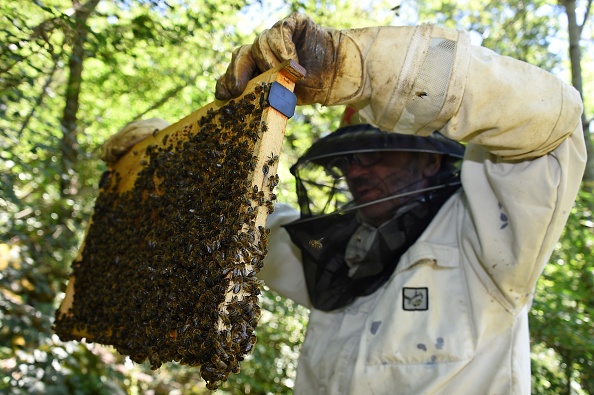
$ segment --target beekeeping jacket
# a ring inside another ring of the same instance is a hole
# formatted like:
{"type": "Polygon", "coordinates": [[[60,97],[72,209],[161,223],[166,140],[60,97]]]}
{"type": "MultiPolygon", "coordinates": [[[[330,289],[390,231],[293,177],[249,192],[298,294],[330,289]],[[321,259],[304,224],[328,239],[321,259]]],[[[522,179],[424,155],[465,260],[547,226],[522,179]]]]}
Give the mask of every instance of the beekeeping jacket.
{"type": "MultiPolygon", "coordinates": [[[[423,25],[399,36],[397,28],[380,30],[368,47],[397,40],[399,48],[383,48],[394,52],[391,69],[395,78],[371,82],[371,101],[356,103],[365,119],[385,130],[422,135],[437,129],[447,137],[468,143],[461,171],[462,188],[446,201],[424,232],[402,256],[389,280],[371,295],[357,298],[351,305],[333,311],[311,310],[306,336],[300,356],[295,387],[295,394],[387,394],[410,395],[433,394],[484,394],[493,395],[530,394],[530,361],[528,313],[538,278],[548,260],[566,222],[581,182],[586,158],[581,121],[582,106],[579,94],[570,86],[539,68],[496,54],[484,48],[470,45],[467,34],[423,25]]],[[[267,222],[270,229],[269,250],[261,276],[269,287],[305,306],[310,306],[298,249],[281,226],[298,218],[298,212],[280,204],[267,222]]]]}

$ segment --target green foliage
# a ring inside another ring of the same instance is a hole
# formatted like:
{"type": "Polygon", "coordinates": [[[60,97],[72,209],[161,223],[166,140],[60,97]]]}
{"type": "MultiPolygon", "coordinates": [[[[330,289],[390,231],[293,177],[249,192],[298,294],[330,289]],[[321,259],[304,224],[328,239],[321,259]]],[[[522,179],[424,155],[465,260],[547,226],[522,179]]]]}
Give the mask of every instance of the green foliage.
{"type": "Polygon", "coordinates": [[[591,209],[594,205],[594,195],[582,191],[570,215],[570,219],[559,244],[556,249],[538,284],[530,319],[532,339],[540,353],[533,353],[533,360],[539,375],[534,375],[535,388],[545,387],[562,388],[572,381],[586,393],[594,393],[594,297],[594,264],[592,260],[594,244],[594,220],[591,209]],[[549,358],[540,358],[548,353],[549,358]],[[550,362],[556,360],[556,365],[550,362]]]}
{"type": "MultiPolygon", "coordinates": [[[[253,33],[238,23],[244,3],[238,0],[223,3],[213,0],[165,2],[157,1],[99,1],[81,28],[72,12],[71,3],[63,0],[43,2],[10,2],[0,5],[0,180],[0,314],[1,393],[70,393],[93,394],[125,392],[142,393],[151,390],[162,394],[174,389],[199,394],[205,391],[196,369],[169,363],[154,373],[147,366],[134,364],[115,354],[111,348],[81,343],[63,343],[52,334],[51,325],[55,309],[62,299],[70,267],[93,207],[99,177],[106,167],[97,159],[101,143],[126,123],[139,118],[160,117],[173,122],[213,100],[215,78],[223,73],[233,48],[253,39],[253,33]],[[73,63],[83,66],[79,92],[66,89],[73,63]],[[75,55],[80,28],[88,30],[81,55],[75,55]],[[65,130],[62,125],[67,116],[75,119],[74,131],[65,130]],[[74,113],[65,105],[68,98],[74,98],[79,109],[74,113]]],[[[287,301],[265,294],[261,302],[276,314],[265,313],[256,351],[244,365],[243,372],[224,385],[227,392],[237,394],[237,388],[252,388],[251,393],[290,392],[295,372],[295,355],[302,338],[306,312],[287,301]]],[[[319,114],[305,108],[295,119],[307,118],[318,127],[317,135],[328,129],[322,124],[339,111],[326,109],[319,114]]],[[[312,133],[300,126],[289,146],[306,147],[312,133]]],[[[288,164],[293,156],[287,155],[282,176],[289,185],[288,164]]]]}
{"type": "Polygon", "coordinates": [[[557,49],[552,47],[553,42],[557,43],[558,37],[561,31],[560,9],[545,0],[538,0],[530,1],[516,0],[504,2],[496,1],[483,1],[469,0],[462,6],[456,2],[436,1],[426,1],[419,8],[420,20],[429,21],[445,26],[467,30],[479,35],[482,45],[493,50],[498,53],[519,59],[551,71],[560,64],[560,56],[557,49]]]}
{"type": "MultiPolygon", "coordinates": [[[[254,34],[292,11],[309,12],[322,25],[345,28],[395,23],[415,24],[419,19],[475,31],[486,46],[552,70],[562,66],[554,46],[566,38],[560,32],[559,9],[542,0],[527,2],[465,2],[429,1],[421,3],[403,1],[399,12],[389,1],[303,0],[289,2],[221,0],[111,0],[82,2],[93,7],[85,23],[75,17],[72,3],[66,0],[0,1],[0,393],[15,394],[167,394],[173,391],[185,394],[207,394],[196,368],[169,363],[154,372],[146,365],[134,364],[104,345],[60,341],[51,331],[54,310],[62,300],[71,264],[93,208],[99,177],[105,168],[98,155],[102,142],[126,123],[139,118],[159,117],[174,122],[214,99],[214,80],[225,71],[233,47],[253,41],[254,34]],[[76,65],[81,66],[80,90],[67,85],[76,65]],[[87,33],[80,53],[78,37],[87,33]]],[[[573,386],[573,393],[594,393],[592,329],[593,268],[587,261],[592,254],[592,195],[582,194],[571,216],[569,225],[539,285],[531,314],[535,394],[558,394],[573,386]]],[[[255,349],[242,365],[242,371],[223,384],[221,393],[291,393],[298,355],[308,311],[267,291],[262,296],[263,315],[255,349]]],[[[313,141],[336,128],[342,108],[300,107],[288,127],[280,164],[279,201],[295,204],[294,182],[288,169],[313,141]]],[[[587,108],[589,93],[593,85],[584,84],[587,108]]],[[[591,81],[591,69],[585,68],[586,77],[591,81]]]]}

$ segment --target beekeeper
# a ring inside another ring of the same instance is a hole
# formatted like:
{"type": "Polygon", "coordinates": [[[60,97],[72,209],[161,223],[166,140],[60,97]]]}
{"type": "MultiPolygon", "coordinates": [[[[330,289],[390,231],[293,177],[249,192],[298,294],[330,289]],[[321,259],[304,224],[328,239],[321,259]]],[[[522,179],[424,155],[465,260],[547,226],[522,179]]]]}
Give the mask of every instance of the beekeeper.
{"type": "Polygon", "coordinates": [[[272,289],[312,309],[300,358],[295,386],[295,394],[492,394],[531,394],[528,314],[536,283],[562,231],[579,188],[586,158],[581,121],[582,103],[578,92],[555,76],[536,67],[471,44],[467,33],[426,24],[413,27],[376,27],[340,30],[318,26],[308,15],[294,13],[258,35],[253,44],[237,48],[227,71],[217,82],[217,99],[227,99],[240,95],[250,78],[288,59],[295,59],[307,70],[307,77],[296,85],[297,104],[350,105],[342,128],[314,144],[292,169],[297,179],[301,213],[281,205],[269,219],[269,253],[261,276],[272,289]]]}

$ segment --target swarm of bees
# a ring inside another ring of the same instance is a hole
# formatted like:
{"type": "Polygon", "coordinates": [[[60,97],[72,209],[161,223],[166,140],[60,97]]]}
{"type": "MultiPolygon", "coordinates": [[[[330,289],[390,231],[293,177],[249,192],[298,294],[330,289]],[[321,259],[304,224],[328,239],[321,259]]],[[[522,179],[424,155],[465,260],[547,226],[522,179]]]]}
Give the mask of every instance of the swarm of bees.
{"type": "Polygon", "coordinates": [[[81,340],[80,331],[90,334],[93,341],[112,345],[121,353],[140,363],[148,359],[153,370],[169,360],[198,367],[210,390],[214,390],[232,373],[239,373],[239,364],[253,348],[256,341],[254,331],[260,316],[258,301],[260,284],[256,277],[267,251],[268,230],[254,222],[259,210],[273,211],[273,192],[279,177],[270,173],[279,156],[272,155],[257,164],[254,149],[267,125],[261,121],[263,110],[260,98],[268,88],[265,83],[240,99],[229,102],[217,110],[211,110],[196,123],[182,127],[180,134],[185,138],[162,137],[161,144],[149,145],[133,189],[119,194],[117,187],[121,179],[117,172],[108,172],[102,177],[100,193],[80,258],[73,263],[75,297],[68,315],[57,312],[54,329],[62,340],[81,340]],[[255,185],[250,175],[259,167],[264,175],[255,185]]]}

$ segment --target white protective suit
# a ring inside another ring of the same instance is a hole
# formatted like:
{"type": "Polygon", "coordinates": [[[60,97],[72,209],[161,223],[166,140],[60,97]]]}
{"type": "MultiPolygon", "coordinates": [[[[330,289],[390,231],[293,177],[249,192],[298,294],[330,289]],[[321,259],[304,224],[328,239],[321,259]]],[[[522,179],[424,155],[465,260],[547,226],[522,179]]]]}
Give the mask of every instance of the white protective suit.
{"type": "MultiPolygon", "coordinates": [[[[416,395],[426,394],[477,395],[531,394],[528,312],[537,280],[549,258],[565,224],[580,185],[586,158],[581,122],[582,105],[579,93],[556,77],[534,66],[498,55],[482,47],[471,46],[464,33],[424,25],[418,28],[384,28],[377,35],[399,34],[396,29],[404,29],[406,41],[394,39],[394,62],[378,67],[395,67],[396,80],[371,81],[371,100],[356,103],[369,122],[386,130],[423,135],[438,129],[447,137],[468,143],[462,170],[462,187],[443,206],[424,233],[402,257],[389,281],[370,296],[357,298],[350,306],[329,312],[312,309],[299,363],[295,394],[383,394],[416,395]]],[[[269,218],[269,251],[261,276],[269,287],[305,306],[310,306],[298,250],[281,225],[298,218],[296,211],[281,205],[269,218]]],[[[373,52],[373,43],[364,51],[373,52]]],[[[390,42],[376,38],[374,42],[390,42]]]]}

